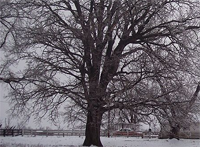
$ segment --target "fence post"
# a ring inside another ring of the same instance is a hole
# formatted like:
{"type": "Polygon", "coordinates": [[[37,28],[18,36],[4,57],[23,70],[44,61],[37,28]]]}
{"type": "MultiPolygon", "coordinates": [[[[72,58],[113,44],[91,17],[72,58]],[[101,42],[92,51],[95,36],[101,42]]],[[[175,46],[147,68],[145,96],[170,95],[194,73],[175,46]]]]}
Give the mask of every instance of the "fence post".
{"type": "Polygon", "coordinates": [[[5,138],[6,134],[6,129],[3,129],[3,135],[5,138]]]}
{"type": "Polygon", "coordinates": [[[22,136],[24,136],[24,129],[20,130],[22,131],[22,136]]]}
{"type": "Polygon", "coordinates": [[[48,137],[48,130],[46,128],[46,137],[48,137]]]}
{"type": "Polygon", "coordinates": [[[14,129],[11,129],[12,137],[14,137],[14,129]]]}

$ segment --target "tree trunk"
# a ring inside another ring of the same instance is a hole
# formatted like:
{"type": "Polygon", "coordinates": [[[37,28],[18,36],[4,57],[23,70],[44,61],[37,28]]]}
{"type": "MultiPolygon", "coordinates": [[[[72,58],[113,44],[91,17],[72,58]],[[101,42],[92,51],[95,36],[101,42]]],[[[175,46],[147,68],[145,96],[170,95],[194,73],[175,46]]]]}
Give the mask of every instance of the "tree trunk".
{"type": "Polygon", "coordinates": [[[85,142],[84,140],[83,146],[89,146],[93,145],[101,147],[103,146],[100,139],[100,131],[102,116],[103,115],[100,110],[95,110],[95,109],[92,111],[88,111],[87,118],[86,129],[85,134],[86,138],[85,136],[85,142]]]}
{"type": "Polygon", "coordinates": [[[173,126],[172,125],[170,134],[169,138],[171,139],[175,138],[179,140],[179,135],[180,129],[179,125],[175,125],[177,126],[173,126]]]}

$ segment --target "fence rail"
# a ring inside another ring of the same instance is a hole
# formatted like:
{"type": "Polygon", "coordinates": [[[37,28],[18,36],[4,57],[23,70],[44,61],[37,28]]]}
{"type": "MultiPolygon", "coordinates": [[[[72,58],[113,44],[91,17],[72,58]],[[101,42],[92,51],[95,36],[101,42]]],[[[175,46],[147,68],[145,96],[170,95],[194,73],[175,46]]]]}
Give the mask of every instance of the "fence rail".
{"type": "MultiPolygon", "coordinates": [[[[72,130],[74,129],[70,130],[49,130],[33,129],[0,129],[0,136],[17,136],[21,135],[21,136],[25,135],[34,136],[64,136],[62,137],[67,136],[85,136],[85,130],[72,130]]],[[[101,135],[103,136],[106,134],[102,132],[101,131],[101,135]]]]}
{"type": "Polygon", "coordinates": [[[22,130],[23,129],[0,129],[0,136],[16,136],[23,135],[22,130]]]}

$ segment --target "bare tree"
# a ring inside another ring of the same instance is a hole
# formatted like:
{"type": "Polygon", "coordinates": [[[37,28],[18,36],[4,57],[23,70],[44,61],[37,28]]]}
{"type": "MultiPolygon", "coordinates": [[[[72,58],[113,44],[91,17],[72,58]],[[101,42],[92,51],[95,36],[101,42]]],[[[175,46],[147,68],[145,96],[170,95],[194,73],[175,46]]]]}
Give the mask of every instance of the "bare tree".
{"type": "Polygon", "coordinates": [[[14,29],[14,25],[17,20],[17,10],[9,8],[13,6],[9,6],[10,0],[1,0],[0,7],[0,25],[1,29],[0,36],[1,34],[0,43],[0,48],[2,48],[6,45],[6,41],[9,40],[14,40],[15,36],[14,29]]]}
{"type": "MultiPolygon", "coordinates": [[[[160,136],[162,138],[170,137],[168,138],[175,138],[179,139],[179,137],[180,129],[184,129],[189,127],[191,123],[194,123],[196,115],[199,113],[196,109],[196,105],[199,101],[199,99],[198,94],[200,90],[200,86],[198,82],[196,89],[193,94],[191,88],[187,87],[187,89],[179,86],[179,90],[178,90],[172,94],[166,94],[164,99],[171,104],[169,105],[163,106],[158,109],[157,109],[155,114],[157,117],[161,125],[161,129],[160,136]]],[[[165,85],[159,81],[158,81],[162,90],[162,91],[167,90],[167,87],[163,86],[165,85]]]]}
{"type": "Polygon", "coordinates": [[[48,115],[50,119],[55,120],[59,115],[59,108],[67,103],[70,98],[78,107],[85,110],[87,119],[84,145],[87,146],[93,145],[102,146],[100,139],[100,129],[102,117],[105,112],[115,109],[120,109],[136,107],[141,107],[146,108],[169,104],[169,103],[161,101],[164,93],[161,95],[156,91],[158,95],[151,98],[145,96],[153,82],[153,77],[159,77],[168,78],[177,75],[181,72],[186,72],[194,53],[198,48],[198,39],[197,35],[199,28],[198,24],[199,14],[199,5],[198,1],[182,0],[142,0],[87,0],[83,1],[75,0],[32,0],[28,1],[10,0],[9,6],[17,10],[17,15],[20,21],[15,23],[15,31],[17,36],[14,48],[8,50],[10,59],[18,63],[26,63],[21,70],[15,71],[5,69],[0,79],[10,85],[11,89],[9,97],[13,107],[13,112],[20,114],[33,114],[37,117],[48,115]]]}

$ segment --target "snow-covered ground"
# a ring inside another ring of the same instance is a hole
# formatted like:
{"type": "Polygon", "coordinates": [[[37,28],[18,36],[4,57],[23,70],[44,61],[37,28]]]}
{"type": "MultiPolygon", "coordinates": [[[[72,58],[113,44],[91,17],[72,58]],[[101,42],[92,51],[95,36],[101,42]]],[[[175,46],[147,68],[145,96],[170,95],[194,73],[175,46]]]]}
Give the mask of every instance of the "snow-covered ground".
{"type": "MultiPolygon", "coordinates": [[[[19,136],[17,137],[0,137],[0,147],[80,147],[84,140],[84,137],[69,136],[63,137],[55,137],[57,136],[49,137],[40,136],[34,137],[30,137],[26,136],[22,137],[23,136],[19,136]]],[[[104,146],[105,147],[200,147],[200,140],[189,140],[180,139],[182,140],[171,139],[173,140],[165,139],[161,140],[157,139],[149,139],[145,138],[145,139],[140,138],[136,138],[128,137],[130,138],[122,137],[116,137],[110,138],[102,137],[101,139],[104,146]]]]}

